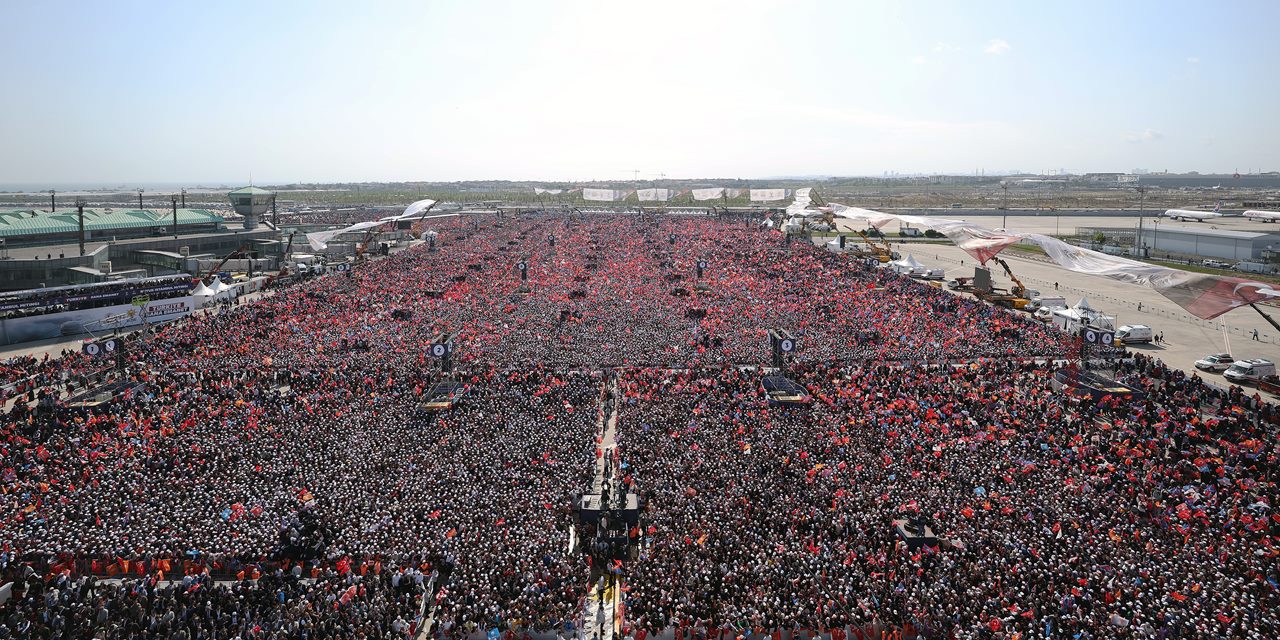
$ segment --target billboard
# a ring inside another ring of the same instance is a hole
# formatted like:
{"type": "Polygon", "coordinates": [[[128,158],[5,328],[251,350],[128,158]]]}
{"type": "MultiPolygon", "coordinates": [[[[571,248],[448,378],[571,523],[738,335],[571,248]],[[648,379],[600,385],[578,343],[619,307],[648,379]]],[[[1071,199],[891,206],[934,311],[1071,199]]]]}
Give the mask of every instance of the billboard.
{"type": "Polygon", "coordinates": [[[91,331],[98,334],[140,325],[145,321],[150,324],[169,321],[188,315],[196,309],[194,299],[189,296],[148,301],[141,307],[127,304],[0,320],[0,344],[13,344],[38,340],[86,335],[91,331]]]}

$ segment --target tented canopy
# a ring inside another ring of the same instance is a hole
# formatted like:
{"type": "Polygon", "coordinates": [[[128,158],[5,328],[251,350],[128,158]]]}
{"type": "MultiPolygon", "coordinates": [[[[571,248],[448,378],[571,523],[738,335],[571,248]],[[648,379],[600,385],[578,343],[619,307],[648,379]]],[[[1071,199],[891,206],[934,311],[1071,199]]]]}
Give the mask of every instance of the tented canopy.
{"type": "Polygon", "coordinates": [[[214,290],[211,289],[202,281],[192,290],[191,295],[195,297],[209,297],[215,294],[214,290]]]}
{"type": "Polygon", "coordinates": [[[1082,297],[1078,303],[1074,307],[1075,309],[1080,310],[1087,310],[1091,311],[1094,310],[1087,298],[1088,297],[1082,297]]]}

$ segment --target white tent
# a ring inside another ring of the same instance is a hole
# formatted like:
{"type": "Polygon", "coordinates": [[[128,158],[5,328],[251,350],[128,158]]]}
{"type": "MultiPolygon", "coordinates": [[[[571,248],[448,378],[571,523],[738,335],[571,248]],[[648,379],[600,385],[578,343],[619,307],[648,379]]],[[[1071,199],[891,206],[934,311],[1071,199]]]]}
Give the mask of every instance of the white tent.
{"type": "Polygon", "coordinates": [[[193,297],[202,298],[200,297],[207,298],[214,295],[214,291],[207,286],[202,280],[192,291],[191,294],[193,297]]]}
{"type": "Polygon", "coordinates": [[[219,279],[217,279],[212,289],[215,299],[229,299],[235,296],[236,288],[226,284],[226,283],[219,279]]]}
{"type": "Polygon", "coordinates": [[[927,270],[924,265],[916,260],[911,254],[906,257],[886,264],[897,273],[909,275],[923,275],[927,270]]]}

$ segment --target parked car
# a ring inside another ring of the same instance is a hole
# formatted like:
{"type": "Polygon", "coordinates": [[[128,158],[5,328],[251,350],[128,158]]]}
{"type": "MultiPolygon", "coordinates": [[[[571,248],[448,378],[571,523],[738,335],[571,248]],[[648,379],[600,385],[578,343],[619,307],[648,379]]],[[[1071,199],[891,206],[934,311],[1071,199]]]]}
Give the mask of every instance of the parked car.
{"type": "Polygon", "coordinates": [[[1208,355],[1194,363],[1195,368],[1203,371],[1216,372],[1223,372],[1233,364],[1236,360],[1229,354],[1223,353],[1208,355]]]}
{"type": "Polygon", "coordinates": [[[1229,263],[1218,260],[1210,259],[1205,259],[1202,264],[1206,267],[1224,269],[1230,269],[1234,266],[1230,263],[1229,263]]]}
{"type": "Polygon", "coordinates": [[[1255,359],[1239,360],[1232,364],[1223,374],[1225,378],[1234,383],[1241,384],[1258,381],[1267,376],[1276,374],[1275,364],[1267,359],[1255,359]]]}

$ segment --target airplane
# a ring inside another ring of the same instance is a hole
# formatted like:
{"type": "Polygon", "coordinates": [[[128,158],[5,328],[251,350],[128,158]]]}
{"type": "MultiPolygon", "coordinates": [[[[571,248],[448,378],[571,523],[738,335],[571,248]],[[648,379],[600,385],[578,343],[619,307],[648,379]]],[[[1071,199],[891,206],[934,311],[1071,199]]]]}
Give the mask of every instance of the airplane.
{"type": "Polygon", "coordinates": [[[1280,212],[1272,211],[1247,210],[1241,215],[1250,220],[1264,222],[1273,222],[1280,221],[1280,212]]]}
{"type": "Polygon", "coordinates": [[[1216,212],[1209,212],[1180,209],[1169,209],[1157,216],[1157,218],[1168,218],[1176,220],[1203,222],[1207,220],[1223,217],[1223,214],[1216,212]]]}

